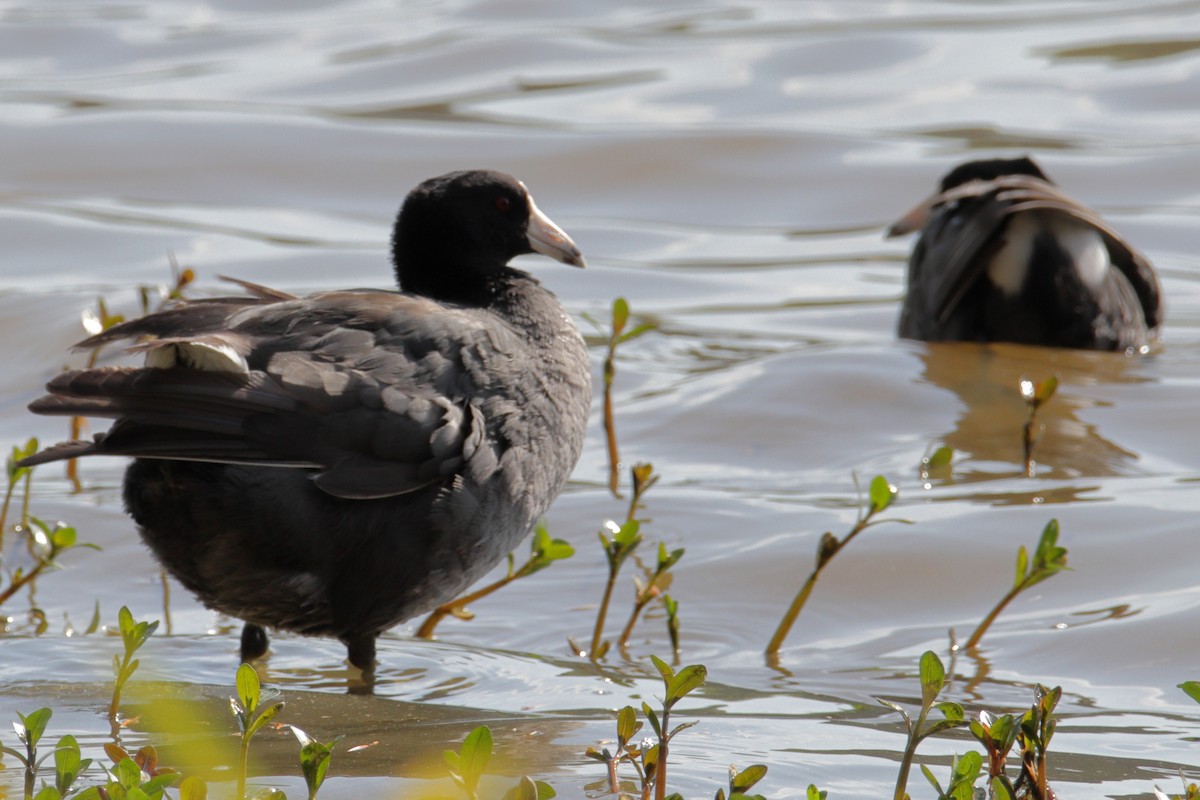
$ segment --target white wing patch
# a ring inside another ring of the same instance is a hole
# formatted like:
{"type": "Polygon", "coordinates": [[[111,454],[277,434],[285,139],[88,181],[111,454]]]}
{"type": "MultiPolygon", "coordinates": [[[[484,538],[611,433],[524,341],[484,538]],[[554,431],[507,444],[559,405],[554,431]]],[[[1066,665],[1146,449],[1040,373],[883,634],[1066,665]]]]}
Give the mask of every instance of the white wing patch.
{"type": "Polygon", "coordinates": [[[177,366],[203,371],[236,373],[243,374],[249,372],[246,360],[234,347],[218,339],[188,341],[172,340],[154,340],[132,346],[130,351],[145,351],[145,366],[149,368],[168,368],[177,366]]]}

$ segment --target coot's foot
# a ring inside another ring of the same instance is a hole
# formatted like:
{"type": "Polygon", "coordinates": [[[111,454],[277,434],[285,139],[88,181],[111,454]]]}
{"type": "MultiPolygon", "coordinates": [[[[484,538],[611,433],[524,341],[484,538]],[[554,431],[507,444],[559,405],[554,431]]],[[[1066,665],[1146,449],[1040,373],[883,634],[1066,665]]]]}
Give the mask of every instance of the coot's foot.
{"type": "Polygon", "coordinates": [[[243,663],[252,661],[262,657],[267,653],[269,644],[268,636],[264,627],[251,623],[245,623],[241,634],[240,657],[243,663]]]}
{"type": "Polygon", "coordinates": [[[373,673],[376,661],[376,635],[365,635],[356,637],[341,639],[347,648],[348,659],[351,664],[366,673],[373,673]]]}

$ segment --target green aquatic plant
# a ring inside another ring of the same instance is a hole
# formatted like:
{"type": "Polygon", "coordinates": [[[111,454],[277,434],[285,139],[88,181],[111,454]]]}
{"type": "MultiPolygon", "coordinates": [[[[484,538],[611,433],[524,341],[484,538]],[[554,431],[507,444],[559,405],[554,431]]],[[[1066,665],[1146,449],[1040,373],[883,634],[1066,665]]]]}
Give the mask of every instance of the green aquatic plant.
{"type": "Polygon", "coordinates": [[[943,445],[933,450],[921,459],[919,474],[921,481],[926,484],[935,478],[947,479],[951,477],[954,455],[953,448],[943,445]]]}
{"type": "Polygon", "coordinates": [[[314,739],[297,726],[291,725],[290,729],[301,745],[299,761],[308,792],[308,800],[315,800],[317,794],[324,781],[332,755],[332,750],[343,737],[339,735],[329,742],[323,743],[314,739]]]}
{"type": "Polygon", "coordinates": [[[28,523],[28,514],[31,488],[32,468],[18,466],[19,461],[37,452],[39,448],[38,438],[31,438],[22,446],[14,445],[10,454],[6,460],[7,488],[3,502],[0,506],[0,555],[2,555],[5,535],[8,529],[7,521],[12,499],[19,484],[24,481],[21,519],[18,525],[23,529],[28,523]]]}
{"type": "Polygon", "coordinates": [[[570,558],[576,551],[566,540],[551,538],[545,524],[539,524],[532,537],[530,558],[522,565],[514,569],[515,560],[510,552],[508,559],[508,572],[504,577],[475,591],[463,595],[438,607],[424,620],[415,635],[419,638],[431,639],[437,626],[447,615],[466,621],[475,617],[466,607],[515,581],[534,574],[558,561],[570,558]]]}
{"type": "MultiPolygon", "coordinates": [[[[635,742],[633,737],[645,727],[632,706],[625,706],[617,713],[617,744],[615,753],[606,748],[599,750],[593,747],[587,747],[586,756],[605,764],[610,792],[620,792],[618,769],[623,762],[631,765],[636,773],[641,800],[667,800],[680,797],[676,794],[666,795],[669,743],[680,732],[695,725],[694,721],[670,727],[670,715],[675,705],[687,695],[704,684],[707,677],[707,669],[702,665],[685,666],[677,672],[655,655],[650,659],[663,680],[664,692],[660,716],[647,702],[642,701],[641,710],[654,735],[654,739],[635,742]]],[[[748,789],[766,773],[766,766],[755,765],[735,775],[745,776],[735,785],[748,789]]],[[[737,795],[732,794],[735,782],[731,776],[731,799],[737,795]]]]}
{"type": "Polygon", "coordinates": [[[674,631],[672,637],[673,651],[678,652],[678,636],[677,603],[664,593],[671,583],[672,575],[670,570],[684,555],[685,550],[681,548],[667,552],[666,544],[659,542],[655,567],[647,569],[644,579],[635,577],[635,597],[630,616],[618,639],[618,645],[622,650],[626,649],[634,627],[643,610],[654,600],[661,599],[668,607],[668,631],[674,631]]]}
{"type": "Polygon", "coordinates": [[[602,659],[608,651],[610,642],[603,640],[603,632],[609,606],[621,567],[642,541],[639,520],[632,519],[619,526],[610,520],[606,525],[608,534],[602,529],[598,535],[607,560],[608,574],[596,618],[590,647],[588,651],[589,656],[594,662],[602,659]]]}
{"type": "MultiPolygon", "coordinates": [[[[656,327],[653,323],[643,322],[626,331],[630,316],[629,303],[622,297],[617,297],[612,304],[610,326],[607,332],[606,352],[603,364],[603,423],[609,460],[609,474],[608,487],[614,496],[619,497],[620,461],[614,417],[614,405],[612,390],[616,373],[615,360],[618,346],[641,336],[656,327]]],[[[603,332],[602,326],[589,315],[584,315],[586,319],[603,332]]]]}
{"type": "Polygon", "coordinates": [[[945,685],[945,668],[938,656],[931,651],[926,651],[921,657],[919,663],[919,675],[922,699],[917,718],[914,722],[906,710],[898,704],[881,698],[875,698],[880,704],[897,712],[903,718],[907,733],[907,742],[902,755],[894,793],[894,800],[905,800],[908,777],[920,742],[934,734],[965,725],[965,715],[961,704],[949,701],[935,702],[945,685]],[[943,719],[929,720],[929,714],[935,707],[941,714],[943,719]]]}
{"type": "Polygon", "coordinates": [[[118,614],[118,627],[123,646],[123,655],[113,655],[114,690],[108,711],[108,719],[113,726],[117,725],[118,708],[124,687],[137,669],[140,663],[134,656],[158,628],[158,621],[135,621],[128,607],[122,606],[118,614]]]}
{"type": "Polygon", "coordinates": [[[27,571],[20,568],[11,573],[8,586],[0,591],[0,606],[21,589],[32,582],[47,570],[61,568],[57,558],[67,551],[79,547],[94,549],[101,549],[94,544],[78,542],[75,528],[58,521],[53,527],[36,517],[28,515],[25,529],[30,535],[30,552],[35,559],[35,564],[27,571]]]}
{"type": "Polygon", "coordinates": [[[723,788],[718,790],[713,800],[765,800],[762,795],[751,795],[747,793],[766,775],[768,768],[764,765],[756,764],[740,771],[731,766],[729,771],[728,796],[723,788]]]}
{"type": "MultiPolygon", "coordinates": [[[[1047,757],[1050,743],[1057,726],[1057,720],[1054,713],[1062,694],[1061,686],[1049,689],[1038,684],[1035,690],[1036,701],[1020,720],[1017,740],[1022,759],[1021,774],[1014,786],[1015,790],[1008,796],[1015,799],[1022,790],[1030,800],[1052,800],[1054,795],[1049,786],[1047,770],[1047,757]]],[[[1010,800],[1002,795],[997,795],[998,800],[1010,800]]]]}
{"type": "MultiPolygon", "coordinates": [[[[811,594],[822,571],[837,553],[860,533],[870,527],[886,520],[877,520],[876,516],[891,506],[898,496],[898,489],[887,481],[881,474],[871,480],[868,491],[867,503],[861,507],[855,524],[847,534],[840,540],[830,532],[825,532],[819,541],[815,566],[788,608],[766,648],[767,657],[776,657],[783,643],[811,594]]],[[[889,520],[901,522],[906,520],[889,520]]]]}
{"type": "Polygon", "coordinates": [[[1026,377],[1021,378],[1019,384],[1020,394],[1027,407],[1028,417],[1022,428],[1022,437],[1025,469],[1026,475],[1033,477],[1036,465],[1034,454],[1045,427],[1035,420],[1041,407],[1053,397],[1058,387],[1059,379],[1057,375],[1042,381],[1036,382],[1026,377]]]}
{"type": "Polygon", "coordinates": [[[235,680],[237,696],[230,698],[231,710],[237,723],[241,736],[237,774],[237,785],[236,798],[244,798],[247,775],[249,747],[252,737],[278,714],[285,707],[282,701],[267,702],[278,694],[277,690],[269,690],[264,693],[256,670],[250,664],[243,664],[238,667],[235,680]]]}
{"type": "MultiPolygon", "coordinates": [[[[658,482],[659,476],[654,472],[652,464],[635,464],[631,469],[633,488],[624,523],[619,525],[613,521],[608,521],[598,535],[607,560],[608,574],[597,614],[588,655],[594,662],[602,659],[610,647],[610,642],[603,639],[604,628],[619,572],[624,564],[642,542],[641,523],[636,516],[646,492],[658,482]]],[[[573,651],[582,652],[578,646],[571,642],[573,651]]],[[[677,642],[678,633],[677,628],[671,637],[677,642]]],[[[664,576],[659,581],[660,585],[668,579],[664,576]]],[[[635,611],[634,623],[639,611],[635,611]]]]}
{"type": "MultiPolygon", "coordinates": [[[[443,755],[452,779],[467,795],[470,800],[479,800],[481,796],[479,786],[493,752],[493,736],[488,726],[479,726],[469,733],[458,751],[444,750],[443,755]]],[[[523,776],[518,783],[503,795],[503,800],[548,800],[557,794],[549,784],[523,776]]]]}
{"type": "Polygon", "coordinates": [[[986,711],[980,711],[978,718],[969,722],[968,729],[972,735],[983,747],[986,760],[988,785],[991,798],[1015,798],[1015,789],[1006,773],[1007,759],[1020,733],[1019,720],[1011,714],[995,716],[986,711]]]}
{"type": "Polygon", "coordinates": [[[38,709],[26,715],[16,712],[21,722],[13,724],[19,741],[24,748],[24,753],[5,746],[0,746],[0,753],[13,756],[22,764],[24,776],[24,796],[27,800],[32,797],[38,770],[41,764],[49,755],[38,758],[38,744],[52,715],[52,710],[47,707],[38,709]]]}
{"type": "Polygon", "coordinates": [[[970,751],[952,760],[950,781],[944,790],[931,770],[922,764],[921,771],[937,793],[938,800],[973,800],[975,793],[975,785],[982,771],[983,760],[979,753],[970,751]]]}
{"type": "Polygon", "coordinates": [[[1067,569],[1067,550],[1057,544],[1059,525],[1057,519],[1051,519],[1044,528],[1031,561],[1024,545],[1020,546],[1016,562],[1016,575],[1012,586],[980,623],[963,646],[969,650],[976,648],[984,635],[1001,612],[1018,594],[1066,569],[1067,569]]]}

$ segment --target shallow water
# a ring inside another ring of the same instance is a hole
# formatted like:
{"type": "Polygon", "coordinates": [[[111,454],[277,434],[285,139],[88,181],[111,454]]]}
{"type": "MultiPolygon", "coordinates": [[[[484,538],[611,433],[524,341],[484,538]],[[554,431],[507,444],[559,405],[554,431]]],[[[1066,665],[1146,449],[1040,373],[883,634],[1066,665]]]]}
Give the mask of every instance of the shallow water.
{"type": "MultiPolygon", "coordinates": [[[[525,260],[577,316],[603,318],[618,295],[657,330],[624,346],[617,366],[617,424],[626,461],[651,461],[663,478],[646,499],[648,544],[687,548],[670,592],[681,602],[683,663],[705,663],[710,683],[676,708],[679,721],[700,719],[672,745],[672,786],[689,797],[713,795],[729,764],[768,763],[763,795],[798,798],[811,781],[838,798],[877,797],[891,790],[904,741],[896,718],[872,698],[917,703],[916,659],[927,648],[945,654],[951,627],[962,638],[1010,585],[1014,553],[1057,517],[1072,568],[1017,599],[985,640],[978,659],[958,658],[948,696],[975,711],[1027,708],[1034,683],[1064,687],[1050,773],[1061,796],[1148,796],[1154,783],[1177,792],[1177,769],[1200,763],[1200,709],[1174,686],[1197,676],[1196,483],[1200,470],[1195,404],[1200,347],[1200,155],[1200,3],[1071,0],[984,4],[968,2],[448,2],[165,2],[0,3],[0,331],[8,380],[0,392],[0,441],[63,439],[65,425],[23,411],[82,335],[78,315],[101,295],[124,314],[136,312],[136,286],[166,280],[169,254],[199,272],[198,294],[223,291],[215,276],[229,274],[291,290],[389,284],[385,242],[397,202],[417,180],[454,168],[489,166],[517,174],[585,250],[591,269],[580,272],[525,260]],[[909,241],[884,241],[881,229],[931,189],[948,166],[975,155],[1032,152],[1063,188],[1099,211],[1159,266],[1169,306],[1163,344],[1149,358],[895,341],[893,334],[909,241]],[[849,530],[859,504],[854,484],[882,473],[901,488],[895,523],[869,529],[831,563],[774,667],[761,651],[812,561],[819,534],[849,530]],[[1021,475],[1019,377],[1057,374],[1064,384],[1047,409],[1035,477],[1021,475]],[[920,477],[920,457],[942,443],[958,452],[951,476],[920,477]]],[[[581,753],[614,737],[613,709],[662,694],[648,656],[670,651],[660,611],[637,629],[627,657],[613,654],[599,669],[571,654],[567,639],[587,641],[605,570],[594,532],[625,508],[607,493],[598,403],[582,463],[546,522],[578,555],[477,605],[474,622],[443,621],[437,642],[411,640],[412,625],[384,636],[374,695],[356,694],[339,643],[279,636],[261,674],[289,702],[282,718],[325,740],[344,732],[322,798],[382,797],[447,787],[438,755],[482,721],[491,725],[508,768],[550,781],[562,797],[601,796],[602,768],[581,753]]],[[[120,461],[83,464],[87,492],[74,496],[55,467],[38,473],[34,513],[71,522],[103,552],[79,551],[3,608],[12,619],[0,642],[0,717],[52,705],[51,735],[73,732],[101,760],[113,637],[81,635],[97,601],[110,627],[120,606],[162,621],[128,695],[126,744],[153,742],[186,765],[197,737],[224,747],[238,630],[171,585],[168,618],[159,574],[119,507],[120,461]],[[42,609],[50,625],[39,635],[29,609],[42,609]]],[[[302,792],[287,731],[265,734],[255,780],[302,792]]],[[[928,740],[919,752],[943,780],[965,738],[928,740]]],[[[629,613],[626,574],[610,628],[629,613]]],[[[0,779],[15,794],[19,779],[11,768],[0,779]]],[[[931,792],[914,772],[913,797],[931,792]]]]}

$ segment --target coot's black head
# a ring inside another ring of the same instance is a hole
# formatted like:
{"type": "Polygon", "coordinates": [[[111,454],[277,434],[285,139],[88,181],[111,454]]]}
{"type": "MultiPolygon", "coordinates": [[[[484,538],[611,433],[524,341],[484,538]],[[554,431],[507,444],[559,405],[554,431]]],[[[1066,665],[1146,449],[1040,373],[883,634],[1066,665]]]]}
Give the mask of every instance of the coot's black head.
{"type": "Polygon", "coordinates": [[[1025,175],[1038,178],[1048,183],[1053,183],[1029,156],[1011,159],[991,159],[971,161],[957,166],[943,177],[940,186],[940,191],[944,192],[954,187],[966,184],[974,180],[983,181],[991,181],[1006,175],[1025,175]]]}
{"type": "Polygon", "coordinates": [[[536,251],[571,265],[584,267],[583,257],[571,238],[539,210],[523,184],[512,176],[491,170],[456,171],[424,181],[409,193],[400,210],[393,233],[392,252],[401,289],[437,299],[468,302],[479,295],[491,277],[502,274],[511,258],[536,251]]]}

